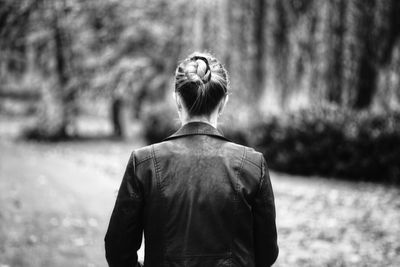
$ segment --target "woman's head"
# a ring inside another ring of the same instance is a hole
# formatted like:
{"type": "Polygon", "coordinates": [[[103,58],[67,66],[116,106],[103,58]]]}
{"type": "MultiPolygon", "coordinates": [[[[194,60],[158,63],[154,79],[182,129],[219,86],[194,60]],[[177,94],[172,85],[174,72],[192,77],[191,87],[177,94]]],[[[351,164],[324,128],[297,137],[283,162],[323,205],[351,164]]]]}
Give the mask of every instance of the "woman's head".
{"type": "Polygon", "coordinates": [[[214,111],[215,111],[227,94],[228,90],[228,76],[227,72],[220,62],[213,56],[207,53],[203,53],[195,52],[179,64],[176,71],[175,80],[175,93],[179,94],[189,116],[209,116],[214,111]]]}

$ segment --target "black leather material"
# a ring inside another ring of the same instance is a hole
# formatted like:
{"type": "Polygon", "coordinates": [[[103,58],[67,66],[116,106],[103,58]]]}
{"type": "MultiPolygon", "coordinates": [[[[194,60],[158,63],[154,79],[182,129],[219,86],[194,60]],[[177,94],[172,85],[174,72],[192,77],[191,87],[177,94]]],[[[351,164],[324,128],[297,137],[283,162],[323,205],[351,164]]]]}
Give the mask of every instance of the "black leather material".
{"type": "Polygon", "coordinates": [[[163,266],[174,267],[183,266],[192,267],[203,266],[207,267],[220,266],[269,266],[274,263],[278,255],[277,234],[276,230],[274,197],[266,163],[262,154],[250,148],[230,142],[216,129],[207,123],[199,122],[192,122],[183,126],[174,134],[162,142],[135,150],[130,157],[118,194],[105,239],[106,256],[109,266],[137,266],[137,256],[136,251],[140,248],[143,230],[145,238],[145,267],[156,267],[163,266]]]}

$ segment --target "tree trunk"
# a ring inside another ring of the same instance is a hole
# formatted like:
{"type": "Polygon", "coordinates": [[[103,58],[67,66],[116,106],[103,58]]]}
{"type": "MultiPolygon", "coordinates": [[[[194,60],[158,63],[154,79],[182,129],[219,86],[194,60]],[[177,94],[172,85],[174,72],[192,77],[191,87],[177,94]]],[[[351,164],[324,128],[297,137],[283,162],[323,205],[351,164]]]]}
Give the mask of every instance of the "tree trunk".
{"type": "Polygon", "coordinates": [[[358,34],[358,46],[361,52],[357,62],[359,66],[357,76],[358,79],[356,87],[356,93],[353,107],[357,109],[364,109],[369,107],[372,101],[376,88],[377,69],[375,63],[377,58],[374,44],[375,40],[371,30],[374,26],[374,18],[375,0],[359,0],[356,7],[360,13],[359,19],[357,20],[358,34]]]}
{"type": "MultiPolygon", "coordinates": [[[[66,62],[64,52],[63,42],[62,31],[59,24],[58,14],[55,14],[55,18],[53,22],[53,32],[55,48],[54,48],[56,64],[56,71],[58,84],[58,88],[55,90],[59,90],[55,94],[57,98],[61,98],[57,102],[61,103],[60,104],[59,108],[61,112],[60,113],[61,117],[59,119],[60,121],[58,129],[54,129],[56,130],[54,134],[58,135],[61,137],[67,137],[67,119],[66,108],[64,100],[64,92],[68,81],[68,77],[66,71],[66,62]]],[[[57,13],[57,9],[53,12],[57,13]]]]}
{"type": "Polygon", "coordinates": [[[41,96],[42,102],[38,114],[38,119],[36,127],[29,135],[33,138],[53,140],[63,139],[67,137],[67,108],[64,99],[64,91],[68,82],[68,76],[66,68],[66,62],[64,53],[63,30],[60,25],[59,15],[54,3],[51,3],[52,15],[53,17],[51,21],[51,35],[53,43],[52,55],[55,63],[55,78],[45,79],[42,85],[42,92],[41,96]]]}
{"type": "Polygon", "coordinates": [[[275,63],[276,67],[275,74],[278,84],[280,84],[280,107],[285,107],[287,98],[289,93],[289,88],[290,84],[289,79],[291,78],[288,72],[289,68],[288,64],[289,60],[289,41],[288,37],[289,31],[289,20],[287,12],[285,8],[285,3],[281,0],[275,0],[274,5],[275,10],[274,41],[274,47],[275,63]]]}
{"type": "Polygon", "coordinates": [[[122,98],[117,96],[112,99],[111,110],[111,118],[113,126],[114,136],[118,138],[122,138],[124,137],[125,129],[123,113],[124,106],[124,102],[122,98]]]}
{"type": "Polygon", "coordinates": [[[200,51],[204,49],[205,39],[204,41],[205,36],[204,31],[205,25],[205,11],[203,7],[203,3],[198,0],[196,0],[195,3],[195,8],[194,13],[195,11],[194,18],[194,24],[193,28],[194,34],[194,46],[193,46],[196,50],[200,50],[200,51]]]}
{"type": "Polygon", "coordinates": [[[356,98],[354,105],[355,109],[364,109],[369,107],[371,103],[376,89],[377,71],[375,67],[371,61],[371,55],[365,51],[359,63],[360,64],[359,75],[358,73],[359,81],[356,98]]]}
{"type": "Polygon", "coordinates": [[[344,34],[345,26],[346,0],[334,0],[329,3],[330,6],[328,10],[329,17],[328,36],[328,40],[327,40],[329,48],[327,52],[329,56],[328,57],[326,79],[327,92],[327,96],[328,100],[335,103],[340,104],[342,103],[343,65],[344,34]]]}
{"type": "Polygon", "coordinates": [[[265,76],[265,31],[264,31],[266,16],[266,4],[265,0],[257,0],[254,9],[255,14],[254,19],[254,36],[255,48],[254,69],[254,74],[253,79],[254,79],[253,83],[255,87],[254,92],[255,99],[259,99],[260,95],[261,95],[264,88],[265,76]]]}
{"type": "Polygon", "coordinates": [[[223,54],[222,58],[226,68],[230,71],[231,71],[232,65],[232,53],[233,52],[228,49],[227,49],[232,43],[233,36],[232,38],[231,24],[233,20],[232,15],[231,5],[231,1],[229,0],[224,0],[223,3],[223,7],[222,5],[224,15],[223,20],[223,30],[225,33],[225,40],[223,44],[223,54]]]}

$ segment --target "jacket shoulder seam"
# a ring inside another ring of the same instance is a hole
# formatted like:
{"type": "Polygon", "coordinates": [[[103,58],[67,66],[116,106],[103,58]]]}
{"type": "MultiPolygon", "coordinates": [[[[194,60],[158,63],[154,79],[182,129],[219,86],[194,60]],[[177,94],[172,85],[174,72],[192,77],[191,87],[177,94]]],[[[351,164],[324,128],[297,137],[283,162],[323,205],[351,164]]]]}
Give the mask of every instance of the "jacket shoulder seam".
{"type": "Polygon", "coordinates": [[[247,158],[243,159],[255,166],[261,169],[263,167],[253,161],[247,158]]]}
{"type": "Polygon", "coordinates": [[[242,157],[241,157],[239,169],[236,172],[237,179],[238,179],[235,186],[235,190],[237,193],[238,189],[239,181],[241,173],[243,169],[244,161],[246,158],[246,150],[244,147],[242,157]]]}
{"type": "MultiPolygon", "coordinates": [[[[259,168],[262,169],[262,160],[258,163],[255,162],[247,157],[247,152],[246,155],[245,160],[250,163],[259,168]]],[[[252,150],[254,149],[247,147],[245,147],[245,151],[246,150],[254,151],[255,154],[256,152],[256,156],[258,154],[260,154],[262,158],[262,153],[261,153],[257,151],[252,150]]]]}
{"type": "Polygon", "coordinates": [[[152,157],[151,155],[149,156],[148,156],[140,160],[136,163],[136,166],[138,166],[143,163],[153,158],[152,157]]]}

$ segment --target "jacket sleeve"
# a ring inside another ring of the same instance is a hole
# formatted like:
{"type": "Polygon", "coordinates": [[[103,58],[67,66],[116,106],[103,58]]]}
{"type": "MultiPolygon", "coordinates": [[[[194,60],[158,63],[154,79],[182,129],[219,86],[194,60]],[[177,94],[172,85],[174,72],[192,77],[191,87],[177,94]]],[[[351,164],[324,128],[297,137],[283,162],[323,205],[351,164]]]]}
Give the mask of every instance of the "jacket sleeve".
{"type": "Polygon", "coordinates": [[[279,251],[277,241],[276,218],[274,196],[267,165],[263,155],[262,157],[262,165],[261,178],[258,191],[255,198],[253,209],[254,227],[255,257],[256,267],[262,267],[271,266],[277,259],[279,251]]]}
{"type": "Polygon", "coordinates": [[[135,166],[134,153],[132,153],[126,168],[118,193],[114,208],[110,220],[107,232],[105,236],[105,249],[107,262],[110,267],[128,267],[139,266],[137,252],[141,246],[143,227],[143,196],[141,183],[135,175],[135,166]]]}

